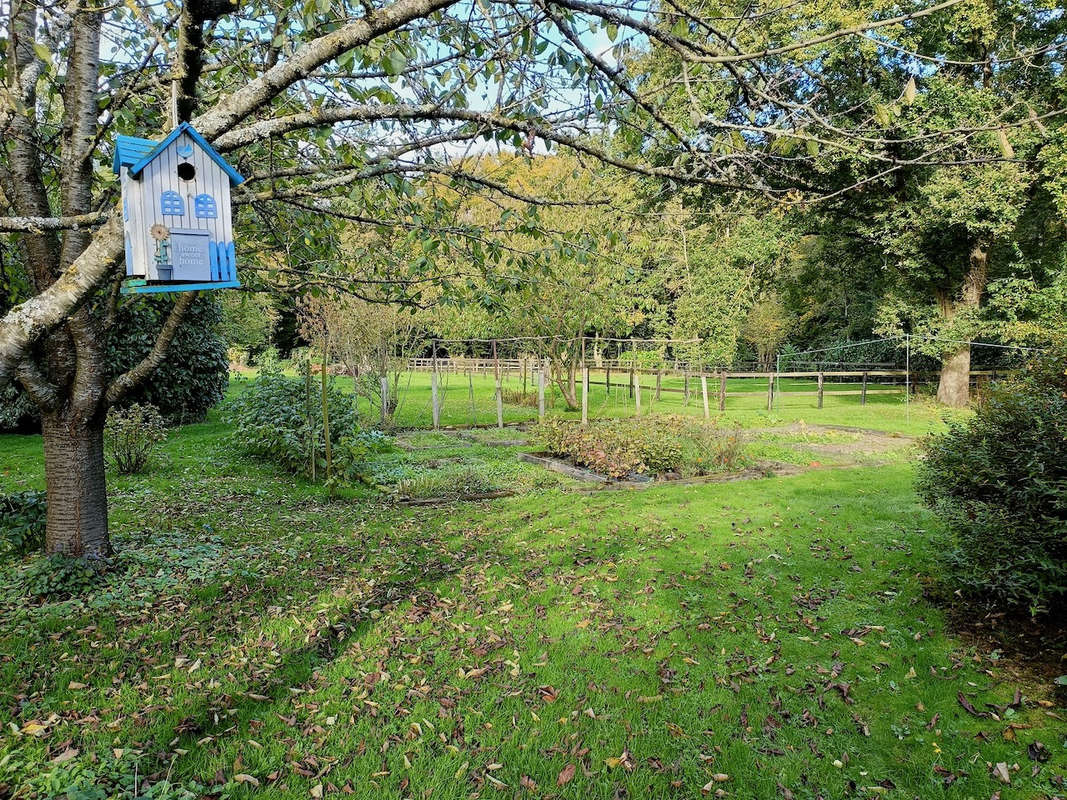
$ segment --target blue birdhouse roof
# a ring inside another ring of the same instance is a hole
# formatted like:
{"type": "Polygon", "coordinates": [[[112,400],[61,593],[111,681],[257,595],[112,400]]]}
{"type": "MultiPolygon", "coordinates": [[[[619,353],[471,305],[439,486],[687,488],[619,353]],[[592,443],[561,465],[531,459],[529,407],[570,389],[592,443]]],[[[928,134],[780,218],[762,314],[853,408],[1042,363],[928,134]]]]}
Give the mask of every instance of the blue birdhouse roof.
{"type": "Polygon", "coordinates": [[[117,175],[123,166],[128,167],[131,176],[136,177],[158,156],[183,133],[188,135],[228,176],[233,187],[242,183],[246,180],[227,162],[210,145],[189,123],[183,122],[161,141],[157,142],[153,140],[121,135],[117,136],[113,164],[113,170],[117,175]]]}

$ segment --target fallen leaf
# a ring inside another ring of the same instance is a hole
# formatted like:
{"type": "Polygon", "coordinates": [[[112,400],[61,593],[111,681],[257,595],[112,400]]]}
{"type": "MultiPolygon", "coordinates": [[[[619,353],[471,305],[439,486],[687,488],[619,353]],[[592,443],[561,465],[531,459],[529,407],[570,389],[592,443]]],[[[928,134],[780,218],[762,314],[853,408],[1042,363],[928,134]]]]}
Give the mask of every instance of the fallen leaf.
{"type": "Polygon", "coordinates": [[[259,780],[253,776],[242,773],[238,773],[233,776],[233,781],[239,783],[247,783],[257,788],[260,784],[259,780]]]}
{"type": "Polygon", "coordinates": [[[998,762],[993,769],[993,775],[1003,783],[1007,785],[1011,783],[1010,775],[1007,764],[1004,762],[998,762]]]}
{"type": "Polygon", "coordinates": [[[61,764],[71,760],[78,756],[80,751],[76,749],[67,747],[64,751],[51,760],[53,764],[61,764]]]}
{"type": "Polygon", "coordinates": [[[557,785],[561,786],[565,785],[571,781],[575,775],[576,769],[575,765],[572,763],[566,765],[560,772],[557,779],[557,785]]]}

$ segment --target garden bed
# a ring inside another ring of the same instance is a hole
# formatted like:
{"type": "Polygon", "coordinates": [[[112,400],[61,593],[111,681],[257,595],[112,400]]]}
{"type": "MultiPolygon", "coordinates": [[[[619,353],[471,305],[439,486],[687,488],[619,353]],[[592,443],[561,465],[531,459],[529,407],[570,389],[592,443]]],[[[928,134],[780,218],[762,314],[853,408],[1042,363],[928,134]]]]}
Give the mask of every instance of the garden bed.
{"type": "Polygon", "coordinates": [[[532,440],[544,449],[534,457],[544,459],[542,465],[583,480],[645,482],[655,479],[672,479],[698,477],[716,473],[738,471],[747,465],[739,431],[727,430],[709,422],[678,416],[661,416],[624,420],[601,421],[585,424],[561,420],[549,420],[533,429],[532,440]]]}

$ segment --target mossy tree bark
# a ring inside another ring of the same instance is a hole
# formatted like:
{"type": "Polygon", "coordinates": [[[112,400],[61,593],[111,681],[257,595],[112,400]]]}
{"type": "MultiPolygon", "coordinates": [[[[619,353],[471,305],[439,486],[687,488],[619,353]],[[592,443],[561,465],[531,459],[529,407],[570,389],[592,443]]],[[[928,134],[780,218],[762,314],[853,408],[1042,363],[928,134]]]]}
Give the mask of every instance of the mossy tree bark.
{"type": "MultiPolygon", "coordinates": [[[[960,295],[955,300],[944,293],[939,299],[943,318],[949,323],[961,313],[973,314],[978,310],[986,287],[988,272],[989,242],[979,240],[970,251],[969,266],[960,295]]],[[[968,406],[971,362],[971,344],[964,344],[947,351],[943,357],[936,399],[941,403],[953,407],[963,407],[968,406]]]]}

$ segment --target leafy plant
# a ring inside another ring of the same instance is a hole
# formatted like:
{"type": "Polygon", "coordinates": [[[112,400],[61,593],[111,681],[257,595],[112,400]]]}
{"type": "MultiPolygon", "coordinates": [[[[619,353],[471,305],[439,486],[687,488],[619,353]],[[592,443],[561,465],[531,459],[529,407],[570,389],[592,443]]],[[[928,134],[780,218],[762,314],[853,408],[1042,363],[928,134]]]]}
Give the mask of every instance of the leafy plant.
{"type": "MultiPolygon", "coordinates": [[[[254,456],[277,464],[294,473],[317,477],[326,473],[321,388],[311,387],[302,379],[273,372],[261,374],[249,384],[246,390],[226,403],[225,414],[235,427],[234,439],[238,446],[254,456]]],[[[346,480],[358,479],[361,467],[369,456],[393,449],[392,439],[379,431],[359,430],[357,415],[350,396],[330,381],[326,391],[332,464],[336,475],[346,480]]]]}
{"type": "Polygon", "coordinates": [[[22,574],[23,591],[27,594],[47,600],[56,600],[81,594],[91,589],[97,583],[100,573],[95,566],[83,559],[75,558],[60,554],[54,554],[33,561],[22,574]]]}
{"type": "Polygon", "coordinates": [[[106,457],[112,466],[122,474],[136,474],[147,470],[156,447],[166,439],[164,421],[158,410],[150,405],[135,404],[126,409],[112,409],[108,414],[104,434],[104,444],[106,457]]]}
{"type": "Polygon", "coordinates": [[[19,556],[42,548],[44,543],[46,512],[46,498],[45,493],[36,490],[0,495],[0,556],[5,557],[19,556]]]}
{"type": "Polygon", "coordinates": [[[924,501],[941,516],[953,537],[953,545],[946,554],[949,586],[967,598],[1013,608],[1027,608],[1034,616],[1067,599],[1067,350],[1031,362],[1024,376],[993,388],[972,418],[951,425],[948,433],[927,438],[917,488],[924,501]]]}

